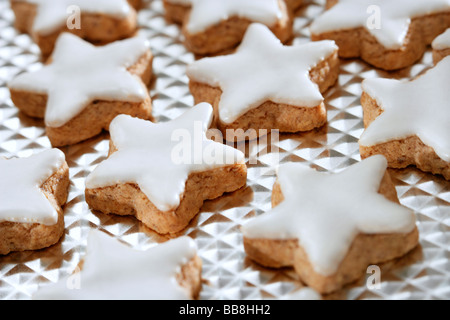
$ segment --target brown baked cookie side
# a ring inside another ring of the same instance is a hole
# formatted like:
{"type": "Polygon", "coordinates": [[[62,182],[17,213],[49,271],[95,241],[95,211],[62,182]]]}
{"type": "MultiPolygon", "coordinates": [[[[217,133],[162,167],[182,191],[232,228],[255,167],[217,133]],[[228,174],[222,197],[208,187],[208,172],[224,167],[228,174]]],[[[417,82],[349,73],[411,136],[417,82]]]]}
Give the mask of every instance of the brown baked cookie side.
{"type": "Polygon", "coordinates": [[[291,10],[291,12],[295,13],[296,9],[297,10],[304,4],[304,0],[284,0],[289,10],[291,10]]]}
{"type": "Polygon", "coordinates": [[[130,5],[137,11],[140,10],[143,6],[144,5],[143,0],[127,0],[130,5]]]}
{"type": "Polygon", "coordinates": [[[185,5],[171,2],[170,0],[163,0],[163,3],[165,11],[165,18],[170,22],[172,22],[178,24],[182,24],[185,20],[190,11],[191,7],[190,5],[185,5]]]}
{"type": "Polygon", "coordinates": [[[191,299],[195,300],[199,298],[202,287],[202,259],[197,255],[191,259],[191,260],[181,267],[180,273],[176,275],[176,279],[180,286],[186,289],[189,294],[190,298],[191,299]]]}

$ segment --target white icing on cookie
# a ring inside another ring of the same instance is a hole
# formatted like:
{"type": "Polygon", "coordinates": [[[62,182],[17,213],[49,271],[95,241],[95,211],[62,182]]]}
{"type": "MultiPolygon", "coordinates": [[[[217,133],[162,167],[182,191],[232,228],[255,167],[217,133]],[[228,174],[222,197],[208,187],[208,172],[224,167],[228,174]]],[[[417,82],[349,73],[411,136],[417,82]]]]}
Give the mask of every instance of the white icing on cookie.
{"type": "Polygon", "coordinates": [[[120,115],[113,120],[110,127],[111,139],[118,150],[102,163],[87,177],[86,188],[93,189],[128,183],[136,183],[141,190],[158,209],[164,212],[178,208],[185,189],[186,181],[191,173],[200,172],[244,162],[244,157],[243,153],[231,147],[207,139],[206,132],[212,120],[212,107],[205,102],[194,107],[178,118],[166,123],[154,123],[124,115],[120,115]],[[178,157],[181,152],[186,158],[178,157]]]}
{"type": "Polygon", "coordinates": [[[127,69],[138,61],[149,49],[147,41],[138,37],[115,42],[101,47],[96,47],[74,35],[64,32],[57,40],[51,63],[36,71],[19,75],[8,84],[10,89],[28,91],[48,95],[45,122],[48,127],[60,127],[82,112],[89,103],[95,100],[141,102],[148,96],[147,89],[140,78],[128,72],[127,69]]]}
{"type": "Polygon", "coordinates": [[[450,28],[448,28],[444,33],[440,35],[433,41],[432,45],[433,49],[438,50],[442,50],[449,49],[450,47],[450,28]]]}
{"type": "Polygon", "coordinates": [[[377,39],[380,44],[389,49],[395,50],[401,48],[404,43],[412,18],[424,16],[436,13],[442,13],[446,11],[450,11],[450,0],[349,0],[339,0],[337,4],[314,20],[310,27],[313,34],[318,34],[362,27],[364,28],[377,39]],[[380,18],[380,28],[373,27],[371,23],[371,18],[376,12],[375,8],[379,8],[380,18]]]}
{"type": "Polygon", "coordinates": [[[0,222],[6,221],[20,223],[37,223],[45,225],[53,225],[57,223],[58,217],[58,213],[43,193],[40,188],[65,162],[65,155],[59,149],[53,149],[25,158],[13,158],[8,160],[0,157],[0,222]]]}
{"type": "Polygon", "coordinates": [[[283,14],[280,8],[278,0],[195,0],[191,0],[192,4],[192,8],[190,14],[186,27],[188,32],[192,34],[203,32],[208,28],[217,24],[234,16],[247,19],[254,22],[258,22],[266,25],[270,27],[276,24],[279,20],[283,19],[283,14]]]}
{"type": "Polygon", "coordinates": [[[124,244],[100,231],[94,230],[89,234],[86,254],[82,268],[80,272],[55,284],[44,287],[34,294],[33,299],[40,300],[166,300],[184,300],[189,298],[189,294],[186,289],[180,286],[175,277],[180,273],[182,267],[196,256],[197,249],[194,241],[187,236],[178,238],[156,246],[144,251],[138,251],[124,244]]]}
{"type": "Polygon", "coordinates": [[[354,239],[359,233],[370,234],[410,233],[415,228],[415,216],[410,210],[398,204],[388,200],[382,195],[378,193],[379,187],[387,167],[387,160],[382,156],[376,155],[354,165],[339,173],[325,173],[316,171],[300,163],[290,163],[280,166],[278,173],[278,180],[285,200],[269,212],[261,215],[243,225],[242,230],[245,237],[250,238],[278,239],[283,240],[298,239],[299,244],[305,251],[311,264],[316,272],[326,276],[334,274],[345,257],[354,239]]]}
{"type": "Polygon", "coordinates": [[[33,31],[44,35],[48,35],[59,30],[61,28],[65,27],[71,12],[68,13],[68,8],[72,6],[80,7],[81,13],[100,14],[108,15],[120,19],[126,18],[130,13],[134,11],[130,6],[126,0],[44,0],[20,0],[20,2],[24,2],[34,4],[37,6],[37,10],[33,25],[33,31]]]}
{"type": "Polygon", "coordinates": [[[433,68],[429,70],[423,75],[412,81],[402,81],[387,79],[367,79],[362,82],[363,91],[375,100],[384,112],[373,121],[363,133],[359,143],[364,146],[372,146],[390,141],[416,136],[426,145],[433,148],[436,153],[442,160],[450,162],[450,92],[448,84],[450,83],[450,56],[445,58],[433,68]]]}
{"type": "Polygon", "coordinates": [[[284,46],[265,25],[255,24],[250,25],[244,38],[236,53],[230,55],[201,59],[188,66],[187,75],[192,80],[215,87],[220,87],[222,93],[219,104],[219,116],[221,121],[225,123],[231,123],[250,110],[258,107],[265,102],[268,101],[302,107],[315,107],[323,103],[323,98],[317,85],[310,80],[310,70],[338,50],[333,41],[322,41],[293,46],[284,46]]]}

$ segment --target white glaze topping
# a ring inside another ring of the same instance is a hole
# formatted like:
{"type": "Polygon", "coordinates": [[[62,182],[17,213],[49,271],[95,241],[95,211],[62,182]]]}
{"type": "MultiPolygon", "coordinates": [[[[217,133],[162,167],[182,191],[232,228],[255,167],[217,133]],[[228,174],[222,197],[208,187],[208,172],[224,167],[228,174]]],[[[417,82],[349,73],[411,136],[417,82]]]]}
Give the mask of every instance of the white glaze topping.
{"type": "Polygon", "coordinates": [[[64,32],[57,40],[51,63],[36,71],[19,75],[8,84],[10,89],[29,91],[48,95],[45,122],[48,127],[59,127],[65,124],[80,113],[91,101],[98,100],[141,102],[147,97],[147,90],[141,79],[127,71],[129,67],[136,63],[140,57],[146,53],[149,48],[146,40],[138,37],[115,42],[102,47],[96,47],[74,35],[64,32]]]}
{"type": "Polygon", "coordinates": [[[236,16],[249,19],[250,21],[262,23],[270,27],[283,18],[283,14],[279,6],[278,0],[195,0],[191,0],[192,4],[192,8],[190,14],[186,27],[188,32],[194,34],[204,31],[208,28],[230,18],[231,17],[236,16]]]}
{"type": "Polygon", "coordinates": [[[8,160],[0,157],[0,222],[6,221],[20,223],[37,223],[45,225],[53,225],[57,223],[58,218],[58,214],[55,208],[53,207],[40,188],[64,163],[65,159],[64,153],[57,149],[53,149],[25,158],[13,158],[8,160]]]}
{"type": "Polygon", "coordinates": [[[200,172],[244,162],[244,157],[243,153],[231,147],[207,139],[206,132],[212,120],[212,107],[205,102],[194,107],[178,118],[169,122],[155,124],[151,122],[124,115],[120,115],[113,120],[110,127],[111,139],[118,150],[96,168],[87,178],[86,186],[90,189],[99,188],[127,183],[137,183],[141,190],[158,209],[165,212],[177,208],[184,192],[187,179],[191,173],[200,172]]]}
{"type": "Polygon", "coordinates": [[[387,160],[382,156],[376,155],[354,165],[339,173],[325,173],[316,171],[302,164],[296,163],[290,163],[280,166],[278,173],[278,180],[285,200],[270,211],[255,218],[243,225],[242,230],[245,237],[250,238],[280,239],[282,240],[297,239],[300,245],[305,251],[311,264],[316,272],[326,276],[334,274],[345,257],[354,239],[359,233],[372,234],[405,233],[411,232],[415,226],[415,218],[412,212],[398,204],[388,200],[382,195],[378,193],[379,187],[387,167],[387,160]]]}
{"type": "Polygon", "coordinates": [[[222,93],[219,105],[219,116],[221,121],[225,123],[231,123],[250,110],[258,107],[265,102],[270,100],[276,103],[282,103],[302,107],[315,107],[323,103],[323,98],[317,85],[310,80],[310,70],[319,63],[329,57],[338,49],[333,41],[322,41],[293,46],[284,46],[265,25],[255,24],[250,25],[244,38],[236,53],[225,56],[206,58],[197,61],[188,66],[187,73],[189,79],[216,87],[220,87],[222,93]]]}
{"type": "Polygon", "coordinates": [[[436,153],[442,160],[450,162],[450,92],[448,84],[450,83],[450,55],[421,76],[411,81],[402,81],[387,79],[365,79],[362,84],[364,92],[374,99],[384,112],[373,121],[363,133],[359,143],[364,146],[372,146],[394,140],[399,140],[413,136],[417,136],[424,144],[433,148],[436,153]]]}
{"type": "Polygon", "coordinates": [[[81,271],[55,284],[44,287],[34,294],[33,299],[40,300],[166,300],[183,300],[188,299],[189,295],[185,288],[181,287],[175,277],[181,272],[181,267],[195,257],[197,251],[195,243],[191,238],[184,236],[153,247],[145,251],[138,251],[124,244],[100,231],[92,230],[88,238],[87,251],[81,271]]]}
{"type": "Polygon", "coordinates": [[[347,0],[339,0],[337,4],[314,20],[311,26],[311,33],[316,34],[364,27],[386,48],[395,50],[400,48],[403,44],[409,28],[412,18],[424,16],[435,13],[450,11],[450,0],[347,0]],[[373,26],[371,21],[372,16],[378,12],[380,14],[379,18],[380,26],[373,26]]]}
{"type": "Polygon", "coordinates": [[[433,41],[432,45],[433,49],[437,50],[441,50],[450,49],[450,28],[448,28],[445,32],[440,35],[433,41]]]}
{"type": "Polygon", "coordinates": [[[126,0],[55,0],[20,0],[21,2],[25,2],[37,5],[37,9],[36,16],[33,23],[33,31],[45,35],[50,34],[65,26],[70,14],[67,10],[72,6],[76,6],[80,9],[81,13],[88,13],[109,15],[120,19],[128,16],[133,10],[126,0]]]}

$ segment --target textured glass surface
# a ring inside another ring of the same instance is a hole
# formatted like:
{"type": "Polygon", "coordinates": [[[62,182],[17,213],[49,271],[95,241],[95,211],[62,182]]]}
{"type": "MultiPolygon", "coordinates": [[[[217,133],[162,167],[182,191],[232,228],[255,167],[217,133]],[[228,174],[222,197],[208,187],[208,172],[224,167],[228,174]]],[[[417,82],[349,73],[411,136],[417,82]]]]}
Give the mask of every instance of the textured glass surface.
{"type": "MultiPolygon", "coordinates": [[[[431,55],[428,51],[421,61],[408,69],[393,73],[378,71],[358,60],[343,60],[338,83],[325,94],[329,123],[321,129],[301,134],[281,134],[279,143],[273,145],[261,144],[249,151],[249,156],[257,156],[257,162],[249,165],[247,188],[206,203],[201,212],[183,233],[195,239],[203,262],[203,277],[205,281],[200,299],[275,299],[283,297],[303,286],[291,269],[269,270],[257,265],[247,258],[243,248],[240,226],[245,220],[269,210],[272,186],[274,182],[277,159],[272,152],[277,150],[282,163],[290,161],[303,162],[322,171],[337,171],[359,161],[358,140],[363,130],[362,113],[360,101],[362,79],[376,77],[413,78],[432,65],[431,55]]],[[[88,141],[62,149],[67,156],[71,180],[69,199],[65,208],[65,235],[58,244],[48,249],[32,252],[14,253],[0,258],[0,299],[28,299],[40,287],[59,280],[72,273],[84,255],[88,233],[92,229],[99,229],[139,249],[143,250],[167,239],[153,232],[131,217],[122,217],[91,212],[84,200],[85,177],[107,156],[109,146],[108,135],[104,134],[88,141]]],[[[407,256],[382,266],[381,289],[367,289],[365,278],[328,298],[349,299],[450,299],[450,184],[441,177],[423,173],[413,168],[402,170],[390,170],[401,202],[416,213],[421,245],[407,256]]],[[[14,17],[7,0],[0,0],[0,157],[25,156],[51,147],[42,122],[19,113],[12,103],[6,83],[19,73],[41,67],[39,49],[27,35],[19,34],[12,26],[14,17]]],[[[182,45],[180,31],[176,25],[169,24],[164,20],[162,1],[152,0],[139,13],[141,32],[149,39],[154,56],[154,82],[151,88],[155,120],[160,122],[175,118],[192,106],[193,100],[189,92],[184,67],[195,59],[182,45]]],[[[308,25],[323,9],[323,1],[315,1],[299,12],[295,22],[295,43],[309,41],[308,25]]]]}

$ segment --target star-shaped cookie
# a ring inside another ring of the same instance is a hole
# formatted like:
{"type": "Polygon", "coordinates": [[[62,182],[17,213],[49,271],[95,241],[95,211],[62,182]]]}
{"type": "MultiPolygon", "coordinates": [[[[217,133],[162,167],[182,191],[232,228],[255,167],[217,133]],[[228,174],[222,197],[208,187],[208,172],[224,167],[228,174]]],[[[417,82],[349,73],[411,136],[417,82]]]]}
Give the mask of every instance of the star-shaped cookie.
{"type": "Polygon", "coordinates": [[[49,63],[37,71],[20,74],[8,84],[11,93],[11,97],[16,106],[27,115],[34,117],[44,118],[48,136],[54,147],[76,143],[95,136],[103,129],[108,129],[109,123],[116,115],[124,113],[148,119],[151,117],[151,100],[145,84],[150,80],[152,56],[146,41],[140,37],[120,41],[101,47],[97,47],[69,33],[63,33],[58,40],[55,51],[49,63]]]}
{"type": "Polygon", "coordinates": [[[203,31],[209,27],[217,24],[233,16],[237,16],[245,18],[251,21],[258,22],[270,26],[276,23],[282,16],[282,11],[281,11],[277,0],[229,0],[225,1],[219,0],[192,0],[192,7],[188,21],[186,26],[186,30],[191,33],[197,33],[203,31]]]}
{"type": "Polygon", "coordinates": [[[240,43],[245,32],[250,24],[254,22],[260,23],[266,25],[282,42],[286,42],[292,37],[293,25],[293,20],[289,10],[283,0],[192,0],[191,8],[184,21],[182,31],[185,38],[185,44],[189,50],[199,55],[217,55],[232,50],[240,43]]]}
{"type": "Polygon", "coordinates": [[[58,241],[64,229],[64,224],[61,206],[66,202],[69,184],[68,169],[64,155],[59,149],[52,149],[26,158],[0,159],[0,254],[5,254],[11,251],[33,250],[43,248],[51,245],[58,241]]]}
{"type": "Polygon", "coordinates": [[[99,231],[91,231],[88,238],[87,251],[81,271],[55,284],[43,287],[33,295],[33,299],[38,300],[182,300],[196,298],[201,290],[201,261],[197,254],[195,242],[190,237],[181,237],[153,247],[145,251],[136,250],[99,231]]]}
{"type": "Polygon", "coordinates": [[[86,40],[97,43],[107,43],[129,37],[136,31],[137,25],[136,11],[131,5],[139,6],[138,1],[116,0],[60,0],[56,1],[52,0],[11,0],[11,6],[15,14],[15,25],[18,30],[29,33],[40,47],[43,56],[46,57],[52,52],[56,40],[61,32],[70,32],[86,40]],[[76,14],[80,14],[79,18],[76,14]]]}
{"type": "Polygon", "coordinates": [[[387,162],[383,156],[377,155],[356,164],[339,173],[327,173],[319,172],[297,163],[284,164],[279,169],[272,200],[275,207],[270,211],[251,220],[242,226],[246,253],[253,259],[269,267],[293,266],[303,282],[322,293],[329,293],[358,278],[363,274],[368,265],[383,262],[405,254],[417,245],[418,239],[414,215],[411,211],[392,201],[397,198],[395,189],[386,173],[387,162]]]}
{"type": "Polygon", "coordinates": [[[252,24],[248,29],[243,41],[235,53],[229,55],[198,60],[187,67],[187,74],[190,80],[190,89],[197,103],[204,101],[211,103],[215,109],[217,126],[225,133],[226,129],[278,129],[282,132],[294,132],[310,130],[323,125],[327,119],[322,92],[335,83],[339,73],[338,49],[333,41],[312,42],[301,45],[285,46],[276,38],[266,26],[259,24],[252,24]]]}
{"type": "Polygon", "coordinates": [[[346,58],[355,57],[360,57],[365,61],[379,68],[390,70],[399,69],[411,65],[420,58],[435,37],[444,31],[450,24],[448,17],[450,10],[450,0],[398,0],[394,1],[388,0],[328,0],[327,4],[332,7],[315,19],[311,25],[311,36],[313,40],[321,40],[328,39],[335,40],[339,48],[339,55],[346,58]]]}
{"type": "MultiPolygon", "coordinates": [[[[188,14],[194,0],[163,0],[166,16],[168,19],[176,23],[182,23],[188,14]]],[[[293,12],[299,8],[303,4],[303,0],[284,0],[288,8],[293,12]]],[[[227,3],[231,4],[230,0],[227,2],[221,1],[223,2],[216,2],[222,5],[227,3]]],[[[237,9],[245,10],[245,5],[237,9]]],[[[259,10],[263,9],[262,7],[258,7],[255,9],[259,10]]],[[[250,14],[254,14],[254,12],[250,12],[250,14]]],[[[243,4],[242,0],[240,3],[243,4]]],[[[205,19],[203,16],[201,18],[205,19]]],[[[224,17],[220,17],[220,19],[224,17]]],[[[258,2],[262,3],[261,1],[258,2]]],[[[251,3],[252,2],[246,2],[251,3]]]]}
{"type": "Polygon", "coordinates": [[[445,179],[450,179],[450,92],[447,87],[450,82],[450,57],[446,57],[434,67],[412,81],[403,81],[388,79],[367,79],[362,82],[363,92],[361,101],[364,112],[364,121],[366,129],[363,133],[360,140],[360,149],[362,157],[367,157],[374,154],[383,154],[388,159],[390,167],[401,168],[411,165],[415,165],[422,170],[444,175],[445,179]]]}
{"type": "Polygon", "coordinates": [[[204,200],[216,198],[227,192],[232,192],[246,184],[246,167],[243,153],[226,145],[207,139],[206,132],[212,120],[212,107],[208,104],[204,103],[196,106],[175,120],[157,124],[123,115],[118,116],[111,124],[111,149],[109,158],[103,162],[88,176],[86,184],[86,200],[93,209],[108,213],[114,213],[122,215],[134,215],[146,225],[162,234],[175,233],[183,229],[198,212],[204,200]]]}

